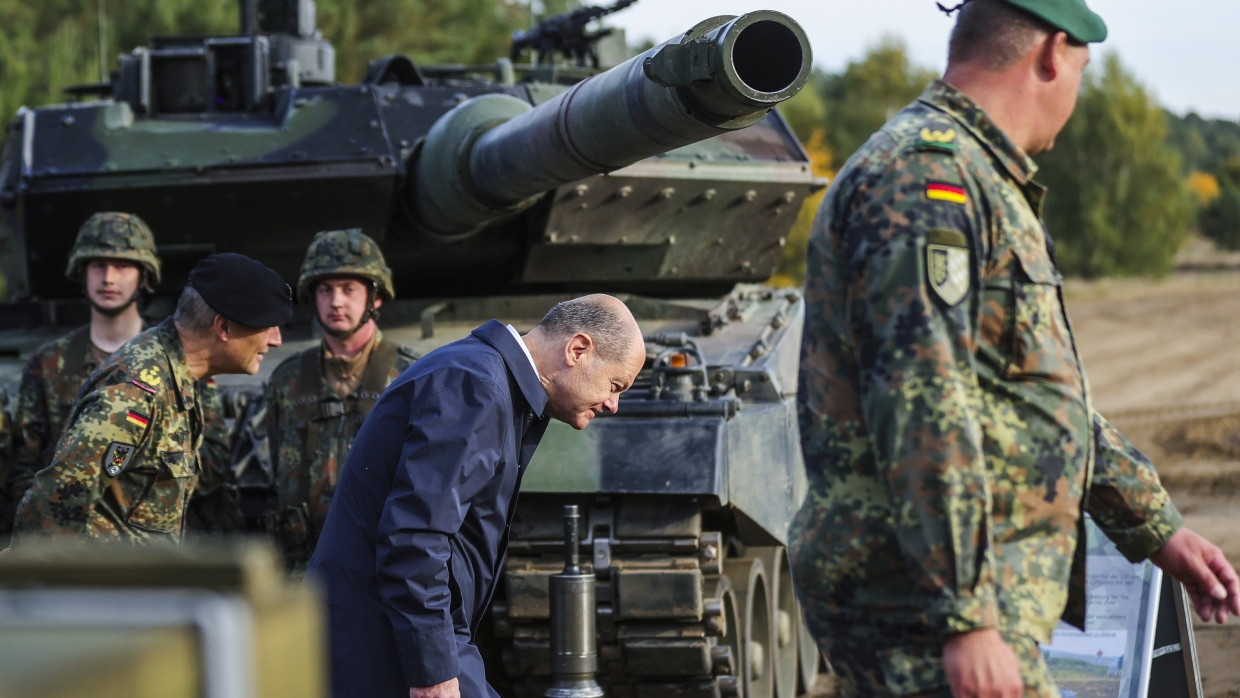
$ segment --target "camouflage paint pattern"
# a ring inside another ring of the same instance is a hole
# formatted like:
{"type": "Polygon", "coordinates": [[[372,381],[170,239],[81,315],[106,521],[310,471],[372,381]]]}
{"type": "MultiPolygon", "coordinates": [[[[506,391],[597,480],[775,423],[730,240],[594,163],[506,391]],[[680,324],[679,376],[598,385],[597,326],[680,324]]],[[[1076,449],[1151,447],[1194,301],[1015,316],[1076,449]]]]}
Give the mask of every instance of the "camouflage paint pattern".
{"type": "Polygon", "coordinates": [[[41,533],[138,542],[181,539],[185,507],[200,475],[198,449],[202,441],[203,413],[198,384],[191,378],[176,328],[170,319],[138,335],[105,361],[89,378],[71,412],[50,465],[36,473],[31,487],[19,504],[15,524],[15,543],[20,544],[41,533]]]}
{"type": "Polygon", "coordinates": [[[1139,560],[1158,548],[1182,522],[1149,462],[1094,412],[1063,302],[1062,282],[1040,214],[1044,189],[1033,181],[1036,166],[969,99],[943,82],[934,82],[849,159],[821,206],[810,240],[797,412],[810,492],[790,527],[789,548],[793,574],[811,629],[828,655],[865,652],[906,658],[897,673],[903,691],[938,689],[935,654],[910,650],[954,633],[989,627],[1036,641],[1046,641],[1060,616],[1079,622],[1083,617],[1083,511],[1089,511],[1125,554],[1139,560]]]}
{"type": "MultiPolygon", "coordinates": [[[[273,372],[265,387],[268,422],[267,430],[273,462],[276,487],[276,518],[268,524],[290,566],[304,565],[309,559],[324,523],[340,472],[357,432],[382,391],[369,389],[365,377],[373,367],[364,368],[362,384],[343,400],[339,399],[325,383],[321,366],[326,349],[324,343],[285,359],[273,372]],[[308,364],[306,355],[317,359],[308,364]],[[305,370],[311,364],[316,370],[305,370]]],[[[397,347],[394,360],[385,372],[384,388],[416,359],[416,353],[404,347],[397,347]]],[[[370,358],[372,363],[385,340],[376,332],[376,343],[370,358]]]]}

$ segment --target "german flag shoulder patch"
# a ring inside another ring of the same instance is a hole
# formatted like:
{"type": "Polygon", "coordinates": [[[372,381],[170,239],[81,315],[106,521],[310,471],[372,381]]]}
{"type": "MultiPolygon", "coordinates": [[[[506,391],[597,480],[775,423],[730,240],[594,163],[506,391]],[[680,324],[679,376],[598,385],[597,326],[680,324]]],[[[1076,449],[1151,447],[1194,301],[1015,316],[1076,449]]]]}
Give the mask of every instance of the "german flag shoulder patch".
{"type": "Polygon", "coordinates": [[[129,423],[142,428],[146,428],[150,424],[150,419],[148,416],[134,410],[128,410],[125,420],[129,423]]]}
{"type": "Polygon", "coordinates": [[[944,201],[959,204],[966,204],[968,200],[968,196],[966,190],[961,186],[943,182],[928,181],[925,186],[925,195],[926,199],[936,201],[944,201]]]}

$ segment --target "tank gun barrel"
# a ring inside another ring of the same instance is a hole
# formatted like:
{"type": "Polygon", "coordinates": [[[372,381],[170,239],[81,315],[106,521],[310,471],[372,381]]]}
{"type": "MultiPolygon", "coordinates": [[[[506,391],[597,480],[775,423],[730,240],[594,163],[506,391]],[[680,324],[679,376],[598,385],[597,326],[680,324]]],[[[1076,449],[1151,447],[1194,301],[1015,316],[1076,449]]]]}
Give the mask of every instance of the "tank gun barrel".
{"type": "Polygon", "coordinates": [[[449,240],[467,236],[489,223],[522,211],[548,190],[594,175],[609,172],[649,157],[757,123],[778,104],[796,94],[807,82],[813,59],[803,28],[783,13],[762,10],[735,17],[723,16],[705,20],[690,30],[622,64],[579,83],[536,108],[507,95],[487,95],[468,100],[443,116],[430,130],[420,152],[410,194],[415,224],[432,237],[449,240]]]}

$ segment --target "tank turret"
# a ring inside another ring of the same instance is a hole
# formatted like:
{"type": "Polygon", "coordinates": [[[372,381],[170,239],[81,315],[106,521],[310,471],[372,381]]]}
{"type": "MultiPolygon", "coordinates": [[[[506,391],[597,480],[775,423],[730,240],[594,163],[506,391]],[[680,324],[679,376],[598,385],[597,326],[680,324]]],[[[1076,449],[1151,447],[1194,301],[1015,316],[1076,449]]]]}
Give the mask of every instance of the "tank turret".
{"type": "MultiPolygon", "coordinates": [[[[525,66],[506,56],[487,66],[421,66],[401,56],[376,58],[359,84],[336,84],[333,47],[315,29],[313,0],[242,0],[241,31],[230,37],[161,37],[122,57],[111,82],[72,90],[90,101],[22,109],[9,124],[0,167],[0,349],[12,357],[87,314],[78,286],[63,275],[67,252],[81,223],[98,210],[140,215],[155,236],[163,272],[147,314],[156,322],[196,260],[218,250],[249,254],[294,281],[316,231],[359,230],[380,246],[393,286],[382,309],[383,334],[424,354],[496,316],[526,332],[555,301],[585,292],[614,292],[628,303],[646,334],[647,364],[615,415],[602,415],[583,433],[553,423],[523,480],[502,577],[481,642],[500,695],[542,696],[552,680],[549,576],[563,570],[562,507],[579,507],[581,572],[595,580],[598,680],[610,696],[792,698],[812,683],[820,660],[803,630],[784,555],[786,525],[806,491],[793,400],[804,302],[798,292],[765,286],[805,199],[826,184],[813,175],[805,151],[774,107],[806,84],[812,62],[804,31],[789,17],[769,10],[706,19],[674,38],[601,73],[590,70],[604,52],[590,44],[611,32],[586,26],[633,0],[553,18],[516,37],[538,60],[525,66]],[[577,58],[577,66],[554,64],[554,53],[577,58]]],[[[235,469],[250,520],[260,519],[276,478],[265,437],[260,375],[219,379],[233,411],[235,469]]],[[[315,341],[305,303],[263,371],[315,341]]],[[[15,360],[0,363],[8,385],[16,383],[15,360]]]]}
{"type": "Polygon", "coordinates": [[[335,85],[332,47],[314,31],[311,0],[284,3],[245,1],[241,36],[212,38],[162,37],[123,57],[103,100],[22,110],[10,124],[0,167],[0,211],[9,239],[3,259],[9,301],[76,299],[77,289],[54,272],[80,223],[97,210],[130,210],[151,224],[167,267],[168,293],[196,259],[216,250],[238,251],[266,260],[287,278],[316,230],[359,228],[381,244],[402,296],[475,294],[636,287],[698,293],[704,282],[724,291],[737,281],[761,281],[769,274],[801,200],[816,186],[803,152],[773,108],[805,85],[812,61],[804,32],[792,19],[770,10],[710,19],[642,55],[574,85],[516,81],[508,58],[496,63],[494,80],[415,65],[401,56],[375,60],[362,85],[335,85]],[[764,220],[759,236],[743,221],[749,215],[764,220]],[[716,135],[715,142],[684,150],[716,135]],[[762,174],[737,178],[746,169],[762,174]]]}

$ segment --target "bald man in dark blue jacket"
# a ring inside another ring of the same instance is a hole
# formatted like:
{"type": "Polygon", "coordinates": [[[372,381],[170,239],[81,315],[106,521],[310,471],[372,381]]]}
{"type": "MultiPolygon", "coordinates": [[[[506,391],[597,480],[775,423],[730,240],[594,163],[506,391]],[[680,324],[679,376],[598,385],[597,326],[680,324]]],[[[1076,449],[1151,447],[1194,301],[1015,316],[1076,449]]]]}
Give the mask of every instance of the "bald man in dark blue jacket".
{"type": "Polygon", "coordinates": [[[630,386],[644,363],[645,351],[638,326],[623,303],[609,296],[592,295],[558,304],[527,336],[494,320],[474,330],[470,336],[426,354],[388,387],[363,425],[346,462],[308,572],[325,583],[328,598],[333,696],[340,697],[480,698],[494,696],[473,638],[499,579],[520,481],[551,417],[583,429],[597,413],[618,409],[618,395],[630,386]]]}

